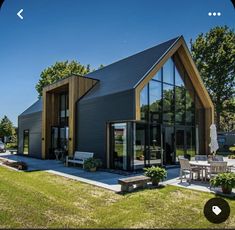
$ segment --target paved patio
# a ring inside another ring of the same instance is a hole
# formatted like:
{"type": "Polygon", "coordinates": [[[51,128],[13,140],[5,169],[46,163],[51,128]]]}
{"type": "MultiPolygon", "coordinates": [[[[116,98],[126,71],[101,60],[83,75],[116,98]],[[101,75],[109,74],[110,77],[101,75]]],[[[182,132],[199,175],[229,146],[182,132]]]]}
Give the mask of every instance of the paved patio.
{"type": "MultiPolygon", "coordinates": [[[[103,171],[91,172],[84,171],[82,168],[74,167],[65,167],[63,163],[59,161],[53,160],[42,160],[23,156],[13,155],[8,153],[0,154],[0,158],[2,158],[17,161],[23,161],[27,163],[28,167],[28,171],[43,171],[75,180],[97,186],[117,192],[121,192],[121,187],[118,183],[118,179],[127,177],[131,176],[126,176],[114,173],[107,172],[103,171]]],[[[179,177],[179,168],[171,168],[167,169],[168,173],[168,177],[162,184],[168,185],[172,185],[190,189],[207,192],[216,192],[220,193],[222,191],[218,188],[210,190],[208,183],[202,182],[194,181],[190,184],[184,181],[181,184],[179,177]]],[[[235,166],[235,160],[231,160],[233,161],[235,166]]],[[[232,191],[235,192],[235,190],[232,191]]],[[[232,194],[235,195],[235,193],[232,194]]]]}

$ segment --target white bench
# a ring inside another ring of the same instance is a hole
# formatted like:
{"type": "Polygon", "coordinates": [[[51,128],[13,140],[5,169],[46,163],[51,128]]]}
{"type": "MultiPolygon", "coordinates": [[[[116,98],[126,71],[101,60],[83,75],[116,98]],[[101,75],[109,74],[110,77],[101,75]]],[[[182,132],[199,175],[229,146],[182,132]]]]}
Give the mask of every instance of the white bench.
{"type": "Polygon", "coordinates": [[[67,165],[67,168],[69,163],[78,164],[82,164],[84,166],[85,159],[86,160],[90,158],[93,158],[94,154],[95,153],[89,152],[85,152],[75,151],[74,156],[72,158],[68,156],[66,156],[66,167],[67,165]]]}

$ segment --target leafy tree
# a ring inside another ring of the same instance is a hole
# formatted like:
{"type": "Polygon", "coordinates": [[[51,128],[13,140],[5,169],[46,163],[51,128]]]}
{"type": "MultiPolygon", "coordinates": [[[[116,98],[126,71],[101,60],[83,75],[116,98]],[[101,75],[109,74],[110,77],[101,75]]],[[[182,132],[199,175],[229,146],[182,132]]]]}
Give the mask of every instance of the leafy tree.
{"type": "Polygon", "coordinates": [[[75,61],[67,62],[69,61],[66,61],[62,62],[57,62],[53,65],[49,67],[42,71],[40,78],[36,86],[36,89],[39,95],[39,97],[42,96],[42,91],[45,86],[53,83],[59,80],[67,77],[72,74],[75,74],[84,75],[90,72],[90,66],[89,64],[86,66],[80,64],[79,62],[75,61]]]}
{"type": "Polygon", "coordinates": [[[7,116],[4,116],[2,120],[1,118],[0,125],[0,136],[1,138],[13,136],[12,135],[14,131],[14,128],[12,123],[7,116]]]}
{"type": "Polygon", "coordinates": [[[199,34],[195,41],[191,41],[191,50],[192,56],[197,66],[206,87],[214,104],[215,108],[215,112],[216,122],[218,130],[225,129],[221,125],[221,117],[227,114],[235,113],[235,105],[234,101],[235,93],[235,35],[234,31],[230,29],[226,26],[221,27],[217,26],[205,34],[199,34]]]}

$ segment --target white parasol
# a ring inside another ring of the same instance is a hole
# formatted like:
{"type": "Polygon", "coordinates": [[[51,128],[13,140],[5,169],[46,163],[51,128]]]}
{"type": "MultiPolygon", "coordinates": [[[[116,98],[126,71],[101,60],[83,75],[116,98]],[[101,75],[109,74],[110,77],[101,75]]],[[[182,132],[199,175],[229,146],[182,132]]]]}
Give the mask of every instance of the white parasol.
{"type": "Polygon", "coordinates": [[[216,152],[219,148],[218,142],[217,139],[217,133],[215,124],[212,124],[210,127],[210,135],[211,141],[209,145],[210,149],[210,152],[215,154],[216,152]]]}

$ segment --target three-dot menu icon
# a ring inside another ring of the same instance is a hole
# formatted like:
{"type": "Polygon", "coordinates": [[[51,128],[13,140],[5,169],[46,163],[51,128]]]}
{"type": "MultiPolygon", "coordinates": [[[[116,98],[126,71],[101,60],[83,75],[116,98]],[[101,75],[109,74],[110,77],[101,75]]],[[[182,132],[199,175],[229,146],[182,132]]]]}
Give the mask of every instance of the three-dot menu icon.
{"type": "Polygon", "coordinates": [[[221,12],[210,12],[209,11],[208,16],[221,16],[222,15],[221,12]]]}

